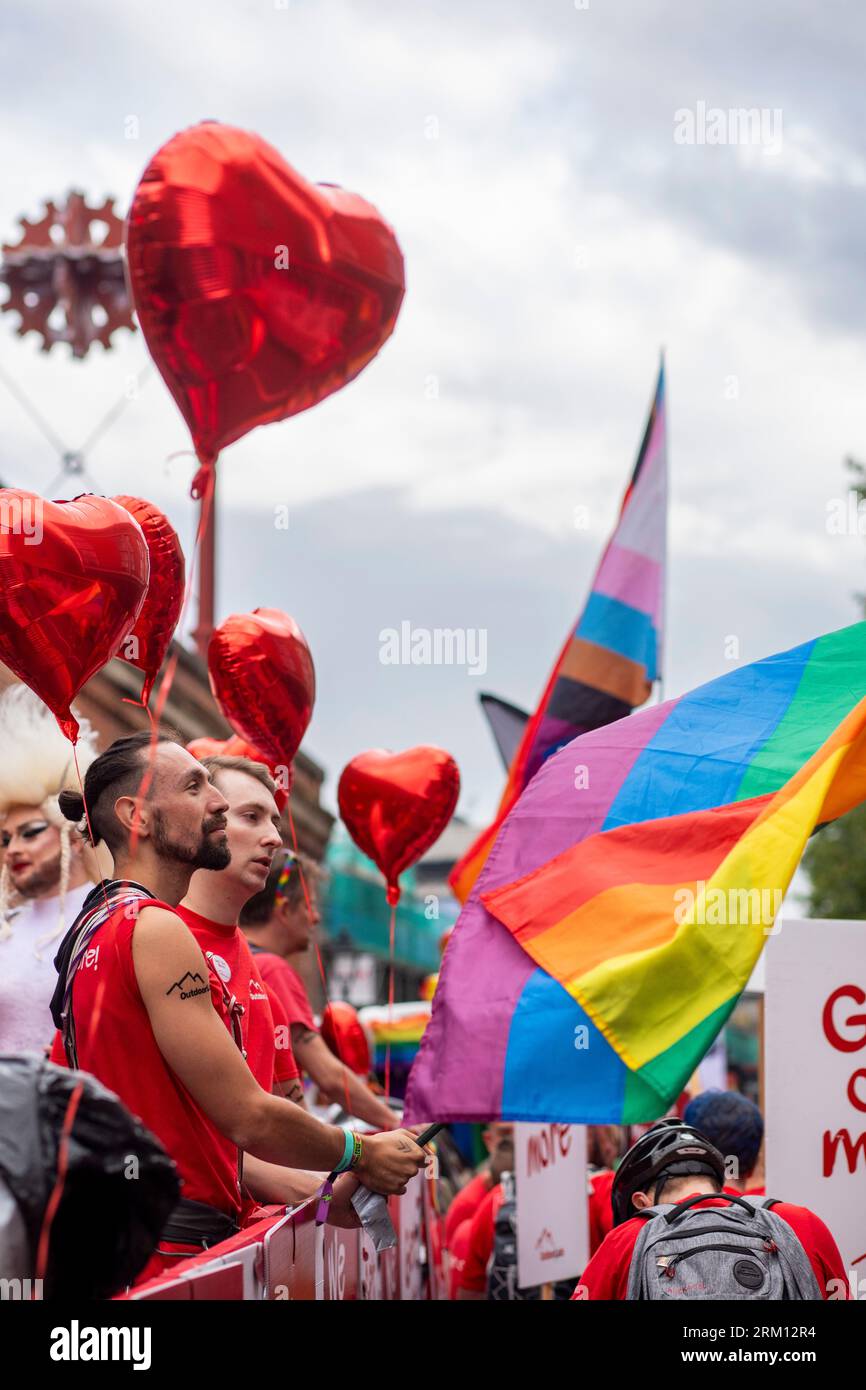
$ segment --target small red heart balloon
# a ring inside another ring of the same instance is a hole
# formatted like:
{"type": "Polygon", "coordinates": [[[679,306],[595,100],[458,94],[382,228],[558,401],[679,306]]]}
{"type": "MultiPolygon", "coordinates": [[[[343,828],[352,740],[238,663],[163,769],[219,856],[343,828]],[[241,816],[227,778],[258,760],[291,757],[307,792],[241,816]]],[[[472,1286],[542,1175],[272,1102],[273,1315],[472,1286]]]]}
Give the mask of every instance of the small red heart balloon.
{"type": "Polygon", "coordinates": [[[343,1064],[356,1074],[366,1078],[372,1069],[372,1065],[369,1042],[357,1012],[352,1005],[342,1001],[330,1001],[323,1009],[321,1023],[321,1037],[343,1064]]]}
{"type": "Polygon", "coordinates": [[[72,501],[50,502],[30,492],[0,489],[0,659],[53,710],[65,735],[75,743],[79,726],[69,707],[83,685],[108,661],[135,623],[146,596],[149,576],[149,550],[140,526],[125,509],[110,499],[86,494],[72,501]]]}
{"type": "Polygon", "coordinates": [[[351,836],[360,849],[376,863],[386,878],[388,903],[393,906],[400,900],[399,874],[419,859],[441,834],[454,812],[460,789],[459,770],[453,758],[441,748],[421,745],[397,754],[375,749],[358,755],[344,767],[338,786],[338,801],[340,814],[351,836]]]}
{"type": "Polygon", "coordinates": [[[219,756],[244,758],[264,765],[276,783],[275,799],[278,809],[282,813],[288,803],[293,781],[293,768],[290,764],[286,774],[281,774],[269,764],[268,760],[260,751],[244,740],[236,736],[232,736],[225,740],[203,737],[193,740],[186,745],[187,751],[200,761],[206,758],[219,756]]]}
{"type": "MultiPolygon", "coordinates": [[[[127,256],[135,307],[147,345],[191,432],[200,462],[212,466],[219,451],[258,425],[280,420],[313,406],[356,376],[379,350],[393,329],[405,289],[403,258],[391,228],[365,199],[334,186],[310,184],[259,136],[209,120],[174,136],[154,155],[135,192],[128,219],[127,256]]],[[[199,475],[195,492],[204,489],[199,475]]]]}
{"type": "Polygon", "coordinates": [[[289,769],[311,718],[315,695],[315,672],[308,644],[295,619],[278,609],[259,608],[248,614],[230,616],[214,631],[207,653],[212,692],[225,718],[239,736],[261,752],[271,769],[289,769]]]}
{"type": "Polygon", "coordinates": [[[116,655],[144,673],[141,701],[144,706],[148,703],[154,682],[160,670],[181,613],[184,598],[185,562],[178,536],[163,512],[149,501],[121,494],[113,499],[133,516],[142,529],[148,549],[150,562],[150,579],[146,597],[133,630],[124,639],[116,655]]]}

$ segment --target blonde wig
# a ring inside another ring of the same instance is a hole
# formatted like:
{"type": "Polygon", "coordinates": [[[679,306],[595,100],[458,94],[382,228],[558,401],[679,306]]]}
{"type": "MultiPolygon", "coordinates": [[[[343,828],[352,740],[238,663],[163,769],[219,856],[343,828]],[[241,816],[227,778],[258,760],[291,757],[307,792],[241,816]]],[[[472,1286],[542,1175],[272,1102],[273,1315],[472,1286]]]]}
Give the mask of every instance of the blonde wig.
{"type": "MultiPolygon", "coordinates": [[[[53,714],[28,687],[18,683],[0,693],[0,822],[14,807],[36,806],[47,822],[58,830],[60,837],[59,923],[50,934],[36,942],[35,953],[41,960],[42,949],[56,939],[65,928],[65,901],[72,861],[71,836],[77,832],[74,826],[59,813],[58,796],[63,789],[79,790],[79,783],[72,746],[62,733],[53,714]]],[[[11,935],[13,918],[23,901],[14,891],[5,861],[0,877],[0,941],[11,935]]],[[[94,732],[88,721],[78,715],[80,730],[76,751],[81,777],[97,755],[94,732]]]]}

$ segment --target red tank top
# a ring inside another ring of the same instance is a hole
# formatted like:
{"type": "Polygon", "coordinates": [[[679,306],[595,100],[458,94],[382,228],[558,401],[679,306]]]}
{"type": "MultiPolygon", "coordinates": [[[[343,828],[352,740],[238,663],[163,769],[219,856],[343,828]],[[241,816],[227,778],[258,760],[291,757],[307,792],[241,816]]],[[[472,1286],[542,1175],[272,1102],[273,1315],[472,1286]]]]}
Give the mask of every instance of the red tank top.
{"type": "MultiPolygon", "coordinates": [[[[238,1150],[212,1123],[162,1057],[137,984],[132,957],[132,939],[136,918],[121,907],[96,931],[73,980],[72,996],[79,1064],[111,1090],[157,1136],[178,1167],[184,1197],[210,1204],[239,1221],[242,1205],[237,1179],[238,1150]]],[[[174,910],[158,900],[147,900],[138,907],[152,906],[174,910]]]]}
{"type": "Polygon", "coordinates": [[[223,987],[242,1006],[241,1033],[247,1063],[259,1085],[270,1093],[275,1078],[279,1081],[291,1080],[299,1075],[292,1049],[286,1016],[281,1004],[264,983],[243,932],[236,926],[217,923],[180,904],[175,911],[189,928],[202,950],[209,968],[213,1004],[231,1033],[231,1022],[226,1013],[223,987]]]}

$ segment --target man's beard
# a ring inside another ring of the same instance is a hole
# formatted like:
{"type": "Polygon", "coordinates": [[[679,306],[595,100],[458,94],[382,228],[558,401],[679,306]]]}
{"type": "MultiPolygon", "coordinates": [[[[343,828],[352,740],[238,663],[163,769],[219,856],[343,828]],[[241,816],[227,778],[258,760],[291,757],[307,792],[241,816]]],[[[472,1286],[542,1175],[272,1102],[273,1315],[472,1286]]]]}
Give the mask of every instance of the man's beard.
{"type": "Polygon", "coordinates": [[[10,870],[10,876],[13,888],[22,898],[29,899],[42,896],[54,896],[59,890],[61,871],[61,856],[59,851],[54,858],[41,866],[32,870],[26,880],[19,886],[10,870]]]}
{"type": "Polygon", "coordinates": [[[160,857],[192,865],[196,869],[221,870],[227,867],[231,858],[227,841],[220,842],[209,838],[209,833],[222,825],[223,817],[209,818],[202,823],[200,838],[197,844],[185,844],[172,837],[165,818],[159,809],[155,808],[154,815],[153,838],[154,847],[160,857]]]}

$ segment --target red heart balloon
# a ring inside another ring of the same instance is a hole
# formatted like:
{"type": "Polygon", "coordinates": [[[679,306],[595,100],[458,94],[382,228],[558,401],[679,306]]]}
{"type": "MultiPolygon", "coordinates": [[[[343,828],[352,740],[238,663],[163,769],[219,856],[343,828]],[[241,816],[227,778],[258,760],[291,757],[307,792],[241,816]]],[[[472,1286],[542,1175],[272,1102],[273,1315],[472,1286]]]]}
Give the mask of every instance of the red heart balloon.
{"type": "Polygon", "coordinates": [[[225,718],[240,737],[260,751],[272,769],[288,770],[310,721],[315,697],[315,673],[311,653],[301,630],[293,618],[278,609],[260,608],[248,614],[230,616],[214,631],[207,653],[212,692],[225,718]]]}
{"type": "Polygon", "coordinates": [[[278,775],[278,770],[270,765],[267,758],[255,747],[237,736],[232,736],[225,740],[203,737],[193,740],[186,745],[187,750],[198,760],[219,756],[244,758],[250,761],[263,764],[277,783],[274,796],[278,809],[282,813],[288,803],[293,781],[293,768],[291,764],[284,775],[278,775]]]}
{"type": "Polygon", "coordinates": [[[149,572],[148,548],[141,528],[125,509],[108,498],[85,495],[70,501],[51,502],[26,491],[0,489],[0,658],[55,714],[64,733],[75,743],[79,728],[69,706],[84,684],[107,662],[136,621],[147,591],[149,572]]]}
{"type": "Polygon", "coordinates": [[[338,801],[340,814],[351,836],[360,849],[377,864],[388,882],[387,899],[393,907],[400,899],[399,874],[419,859],[441,834],[454,812],[460,789],[459,770],[453,758],[441,748],[421,745],[397,754],[375,749],[358,755],[343,768],[338,787],[338,801]]]}
{"type": "Polygon", "coordinates": [[[143,672],[142,704],[147,705],[154,682],[160,670],[181,613],[184,598],[185,562],[179,539],[164,513],[149,501],[121,494],[113,499],[134,517],[141,527],[147,544],[150,562],[150,581],[146,597],[133,630],[124,639],[116,655],[143,672]]]}
{"type": "Polygon", "coordinates": [[[365,199],[334,186],[310,184],[259,136],[209,120],[176,135],[152,158],[134,194],[128,220],[127,255],[135,308],[149,349],[190,430],[201,464],[212,466],[220,450],[259,425],[280,420],[312,406],[356,377],[393,331],[405,288],[403,258],[392,230],[365,199]]]}
{"type": "Polygon", "coordinates": [[[329,1001],[323,1010],[321,1021],[321,1036],[327,1045],[343,1064],[356,1074],[366,1078],[372,1069],[369,1041],[354,1006],[342,1001],[329,1001]]]}

